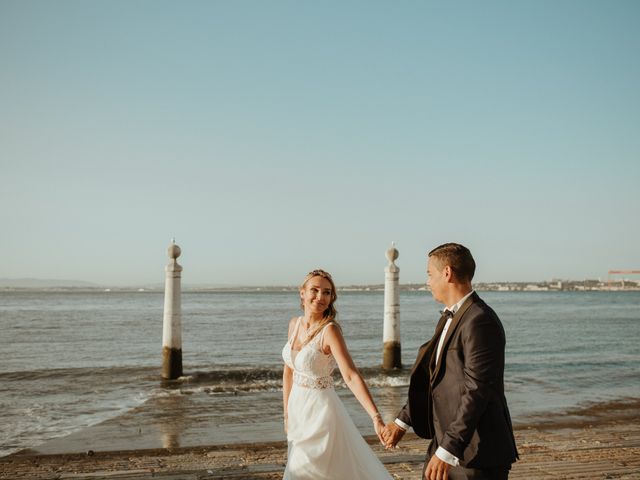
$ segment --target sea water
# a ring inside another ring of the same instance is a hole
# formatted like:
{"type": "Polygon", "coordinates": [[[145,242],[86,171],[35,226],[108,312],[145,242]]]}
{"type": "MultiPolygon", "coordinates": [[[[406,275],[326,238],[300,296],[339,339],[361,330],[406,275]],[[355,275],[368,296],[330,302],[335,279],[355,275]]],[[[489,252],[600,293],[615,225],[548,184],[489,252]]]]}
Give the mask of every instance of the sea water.
{"type": "MultiPolygon", "coordinates": [[[[261,415],[276,416],[281,410],[282,347],[286,340],[288,320],[300,314],[297,291],[183,292],[183,360],[185,377],[170,387],[160,381],[163,292],[52,291],[0,291],[0,324],[2,361],[0,365],[0,456],[142,409],[169,408],[183,403],[167,400],[188,396],[190,405],[199,405],[190,415],[199,415],[202,409],[210,408],[217,424],[242,424],[256,413],[246,405],[260,403],[261,415]]],[[[501,317],[507,337],[505,389],[514,422],[547,412],[560,412],[585,404],[640,397],[640,347],[640,292],[478,292],[501,317]]],[[[336,306],[349,350],[383,411],[391,415],[404,403],[409,370],[419,346],[433,335],[439,308],[427,291],[401,291],[400,312],[403,371],[388,375],[380,370],[382,355],[383,291],[340,292],[336,306]]],[[[338,391],[355,417],[359,408],[336,374],[338,391]]],[[[250,430],[239,429],[235,441],[255,441],[250,430]]],[[[179,411],[184,423],[185,411],[179,411]]]]}

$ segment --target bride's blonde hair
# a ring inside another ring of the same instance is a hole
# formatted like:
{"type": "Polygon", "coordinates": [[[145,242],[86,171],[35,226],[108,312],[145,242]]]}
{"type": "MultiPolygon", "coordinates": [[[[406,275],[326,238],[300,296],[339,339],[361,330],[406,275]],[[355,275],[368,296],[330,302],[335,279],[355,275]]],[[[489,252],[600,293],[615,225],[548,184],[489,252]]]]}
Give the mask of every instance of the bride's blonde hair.
{"type": "MultiPolygon", "coordinates": [[[[322,269],[317,269],[308,273],[300,286],[299,291],[303,291],[308,281],[313,278],[318,276],[327,280],[328,280],[331,286],[331,299],[329,304],[323,313],[323,317],[319,324],[315,327],[302,344],[303,346],[310,342],[327,324],[334,322],[340,328],[336,321],[337,311],[334,304],[337,299],[337,296],[335,284],[330,274],[322,269]]],[[[300,306],[304,313],[304,304],[301,297],[300,306]]]]}

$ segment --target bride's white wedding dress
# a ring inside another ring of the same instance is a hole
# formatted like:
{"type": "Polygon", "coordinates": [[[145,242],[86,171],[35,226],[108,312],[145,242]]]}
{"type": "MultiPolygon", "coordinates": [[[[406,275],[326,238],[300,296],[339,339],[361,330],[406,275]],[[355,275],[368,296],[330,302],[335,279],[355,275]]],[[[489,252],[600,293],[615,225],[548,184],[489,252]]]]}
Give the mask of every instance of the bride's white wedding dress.
{"type": "Polygon", "coordinates": [[[332,373],[337,365],[332,355],[325,354],[320,350],[326,327],[299,351],[291,349],[302,319],[299,317],[292,336],[284,347],[282,353],[284,361],[293,371],[293,383],[288,402],[288,459],[283,478],[287,480],[372,480],[392,478],[360,434],[334,389],[332,373]]]}

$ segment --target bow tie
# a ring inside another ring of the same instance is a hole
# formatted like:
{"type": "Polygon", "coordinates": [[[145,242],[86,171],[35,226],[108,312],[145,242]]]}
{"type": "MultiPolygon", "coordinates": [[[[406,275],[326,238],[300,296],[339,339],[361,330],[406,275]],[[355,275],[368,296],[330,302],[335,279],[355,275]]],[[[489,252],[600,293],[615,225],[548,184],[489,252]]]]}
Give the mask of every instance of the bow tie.
{"type": "Polygon", "coordinates": [[[451,318],[454,316],[454,312],[451,311],[447,309],[444,309],[444,310],[440,312],[443,317],[447,318],[451,318]]]}

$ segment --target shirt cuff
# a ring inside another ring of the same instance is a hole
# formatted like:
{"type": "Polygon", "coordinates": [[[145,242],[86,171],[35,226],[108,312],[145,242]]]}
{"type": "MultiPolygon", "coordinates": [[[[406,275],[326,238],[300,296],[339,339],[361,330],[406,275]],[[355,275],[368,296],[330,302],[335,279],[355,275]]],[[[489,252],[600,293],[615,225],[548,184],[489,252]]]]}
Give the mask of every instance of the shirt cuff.
{"type": "Polygon", "coordinates": [[[401,428],[406,431],[411,427],[399,419],[397,417],[394,422],[397,425],[401,428]]]}
{"type": "Polygon", "coordinates": [[[459,459],[450,453],[442,447],[438,447],[435,454],[439,459],[455,467],[460,465],[459,459]]]}

